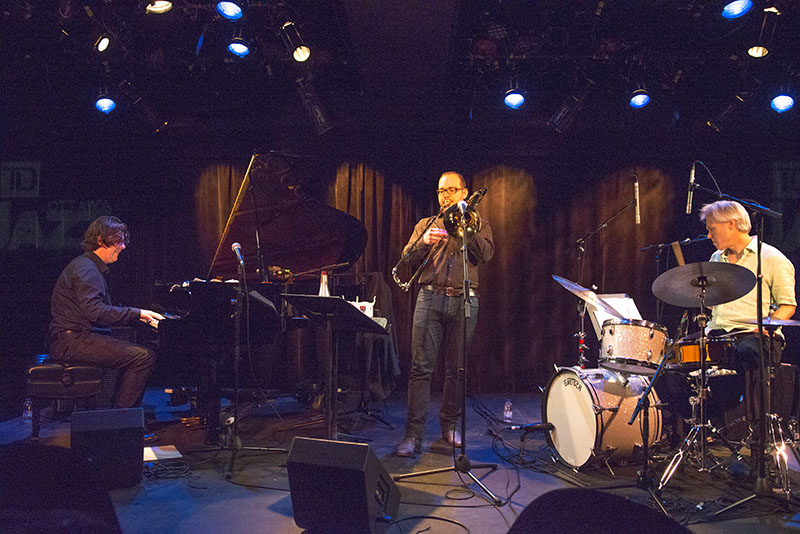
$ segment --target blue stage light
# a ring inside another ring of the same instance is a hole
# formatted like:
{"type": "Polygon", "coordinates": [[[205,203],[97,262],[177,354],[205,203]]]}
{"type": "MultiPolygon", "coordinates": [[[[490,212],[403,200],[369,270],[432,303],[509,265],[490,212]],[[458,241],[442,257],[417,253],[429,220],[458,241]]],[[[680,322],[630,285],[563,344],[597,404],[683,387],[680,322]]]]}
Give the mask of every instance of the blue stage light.
{"type": "Polygon", "coordinates": [[[227,47],[228,51],[233,54],[239,57],[243,57],[247,56],[250,52],[249,48],[243,39],[237,37],[233,39],[227,47]]]}
{"type": "Polygon", "coordinates": [[[243,15],[243,10],[241,6],[241,2],[225,1],[221,1],[216,3],[216,8],[219,14],[225,18],[231,20],[239,20],[243,15]]]}
{"type": "Polygon", "coordinates": [[[735,0],[728,3],[723,7],[722,16],[727,19],[733,19],[742,17],[752,8],[753,4],[752,0],[735,0]]]}
{"type": "Polygon", "coordinates": [[[504,103],[508,108],[513,109],[518,109],[523,105],[525,101],[525,97],[523,93],[515,89],[511,89],[505,94],[504,99],[504,103]]]}
{"type": "Polygon", "coordinates": [[[779,94],[772,99],[771,104],[771,108],[778,113],[782,113],[792,109],[794,103],[794,99],[790,95],[786,94],[779,94]]]}
{"type": "Polygon", "coordinates": [[[638,89],[632,93],[629,103],[632,108],[638,109],[644,107],[650,103],[650,97],[646,90],[642,89],[638,89]]]}
{"type": "Polygon", "coordinates": [[[97,110],[105,114],[109,114],[115,109],[116,105],[115,101],[107,96],[103,95],[99,96],[95,102],[95,106],[97,110]]]}

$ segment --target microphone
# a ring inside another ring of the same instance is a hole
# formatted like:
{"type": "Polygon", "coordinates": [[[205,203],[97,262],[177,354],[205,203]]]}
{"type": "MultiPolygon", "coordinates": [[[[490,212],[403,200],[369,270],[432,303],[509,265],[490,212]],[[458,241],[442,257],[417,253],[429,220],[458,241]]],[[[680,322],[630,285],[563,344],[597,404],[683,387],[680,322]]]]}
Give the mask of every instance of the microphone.
{"type": "Polygon", "coordinates": [[[460,211],[462,215],[465,215],[467,207],[467,205],[466,201],[462,200],[460,200],[457,204],[460,211]]]}
{"type": "Polygon", "coordinates": [[[688,189],[687,201],[686,210],[686,214],[691,214],[692,209],[693,197],[694,184],[695,180],[695,175],[696,161],[693,161],[691,169],[690,174],[688,189]]]}
{"type": "Polygon", "coordinates": [[[232,251],[234,252],[241,266],[244,266],[244,260],[242,252],[240,243],[236,242],[234,242],[231,246],[232,251]]]}
{"type": "Polygon", "coordinates": [[[640,210],[640,202],[639,187],[638,176],[634,173],[634,186],[635,208],[635,225],[641,225],[640,210]]]}

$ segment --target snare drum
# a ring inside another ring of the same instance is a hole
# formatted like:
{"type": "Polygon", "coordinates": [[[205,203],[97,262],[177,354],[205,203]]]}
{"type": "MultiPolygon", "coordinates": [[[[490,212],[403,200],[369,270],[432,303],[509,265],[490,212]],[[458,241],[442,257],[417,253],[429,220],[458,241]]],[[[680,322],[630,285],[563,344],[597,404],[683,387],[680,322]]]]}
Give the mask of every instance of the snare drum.
{"type": "Polygon", "coordinates": [[[601,333],[601,351],[599,357],[599,366],[621,373],[652,375],[658,367],[659,361],[665,349],[667,336],[667,330],[664,326],[644,320],[626,319],[609,319],[604,321],[601,333]]]}
{"type": "MultiPolygon", "coordinates": [[[[729,368],[734,360],[733,356],[735,348],[735,339],[732,337],[706,337],[706,361],[707,365],[717,365],[729,368]]],[[[700,352],[699,339],[687,339],[685,338],[676,342],[674,347],[667,360],[667,364],[672,367],[689,368],[699,368],[700,360],[699,356],[700,352]]]]}
{"type": "MultiPolygon", "coordinates": [[[[542,420],[553,424],[554,429],[547,434],[548,442],[563,463],[576,469],[589,464],[597,457],[608,457],[609,461],[622,461],[632,457],[636,448],[642,448],[643,422],[644,413],[640,414],[638,423],[627,424],[642,394],[649,384],[648,378],[641,376],[625,376],[606,369],[581,369],[577,367],[560,368],[547,386],[542,403],[542,420]]],[[[655,390],[651,390],[650,396],[648,444],[653,445],[661,439],[662,429],[662,419],[655,390]]]]}

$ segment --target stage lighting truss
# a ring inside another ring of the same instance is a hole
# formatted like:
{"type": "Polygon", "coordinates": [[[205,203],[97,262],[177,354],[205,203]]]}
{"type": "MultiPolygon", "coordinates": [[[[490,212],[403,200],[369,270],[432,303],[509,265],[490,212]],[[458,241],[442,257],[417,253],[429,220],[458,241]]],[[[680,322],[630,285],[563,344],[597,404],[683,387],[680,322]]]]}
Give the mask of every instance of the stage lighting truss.
{"type": "Polygon", "coordinates": [[[163,0],[149,0],[145,8],[145,12],[148,14],[161,14],[169,12],[173,8],[173,4],[171,1],[163,0]]]}
{"type": "Polygon", "coordinates": [[[749,56],[756,58],[760,58],[764,57],[770,52],[777,23],[777,18],[781,13],[775,6],[764,9],[763,17],[758,39],[756,43],[747,50],[749,56]]]}

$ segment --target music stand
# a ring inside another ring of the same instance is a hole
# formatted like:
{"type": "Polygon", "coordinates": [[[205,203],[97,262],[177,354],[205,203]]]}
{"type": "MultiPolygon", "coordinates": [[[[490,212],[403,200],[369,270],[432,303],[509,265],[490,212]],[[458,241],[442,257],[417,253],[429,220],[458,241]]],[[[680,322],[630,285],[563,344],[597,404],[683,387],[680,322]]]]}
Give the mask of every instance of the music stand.
{"type": "Polygon", "coordinates": [[[323,325],[325,333],[321,353],[323,357],[325,369],[325,435],[327,439],[337,440],[336,422],[337,410],[338,372],[338,332],[359,332],[383,335],[388,335],[387,331],[375,321],[363,313],[341,297],[291,294],[282,294],[284,300],[308,317],[314,323],[323,325]]]}

